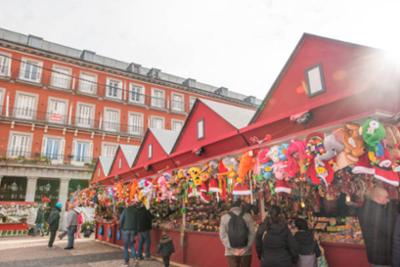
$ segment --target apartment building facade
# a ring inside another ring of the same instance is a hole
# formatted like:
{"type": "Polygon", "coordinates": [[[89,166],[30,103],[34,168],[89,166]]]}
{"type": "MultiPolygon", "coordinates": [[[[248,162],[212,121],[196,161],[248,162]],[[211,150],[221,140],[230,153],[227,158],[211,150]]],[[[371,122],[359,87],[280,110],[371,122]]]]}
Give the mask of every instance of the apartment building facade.
{"type": "Polygon", "coordinates": [[[68,193],[86,185],[90,177],[96,159],[100,156],[113,156],[119,144],[137,145],[141,143],[145,130],[149,127],[180,131],[187,115],[196,98],[210,99],[224,103],[255,110],[259,102],[255,97],[239,94],[222,87],[217,88],[206,84],[165,73],[155,68],[145,68],[138,64],[124,62],[98,55],[91,51],[74,49],[46,41],[39,37],[0,29],[0,201],[41,201],[45,196],[53,201],[67,199],[68,193]]]}

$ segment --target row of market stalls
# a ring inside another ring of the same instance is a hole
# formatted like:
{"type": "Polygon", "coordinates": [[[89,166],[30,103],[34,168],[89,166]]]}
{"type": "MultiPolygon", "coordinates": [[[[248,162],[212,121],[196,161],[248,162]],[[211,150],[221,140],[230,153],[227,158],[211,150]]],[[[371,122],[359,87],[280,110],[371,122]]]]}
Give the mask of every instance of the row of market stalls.
{"type": "MultiPolygon", "coordinates": [[[[366,192],[377,183],[388,189],[391,198],[398,199],[400,152],[399,148],[400,140],[399,124],[400,118],[400,68],[391,62],[384,52],[376,49],[309,34],[304,34],[269,91],[262,104],[256,112],[207,100],[197,99],[180,133],[157,129],[148,129],[140,147],[121,146],[112,160],[101,158],[97,164],[92,179],[92,187],[80,193],[81,202],[97,202],[97,239],[122,244],[117,222],[119,212],[126,202],[140,199],[148,206],[156,217],[155,226],[169,229],[176,245],[180,244],[172,260],[194,266],[225,266],[225,260],[222,246],[218,237],[219,217],[228,210],[231,198],[244,197],[261,211],[254,217],[259,222],[269,205],[276,204],[282,206],[288,218],[302,216],[307,218],[311,226],[318,232],[330,266],[368,266],[362,237],[356,214],[357,207],[362,204],[366,192]]],[[[158,240],[159,231],[154,230],[152,240],[158,240]]],[[[253,266],[258,266],[258,261],[254,257],[253,266]]]]}

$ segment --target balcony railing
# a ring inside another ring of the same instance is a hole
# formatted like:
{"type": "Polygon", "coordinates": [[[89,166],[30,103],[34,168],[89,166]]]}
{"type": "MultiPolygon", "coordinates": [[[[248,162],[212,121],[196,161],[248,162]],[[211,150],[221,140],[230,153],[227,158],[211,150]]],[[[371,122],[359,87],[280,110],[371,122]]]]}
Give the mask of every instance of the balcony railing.
{"type": "Polygon", "coordinates": [[[49,166],[66,165],[93,168],[95,163],[97,159],[90,156],[74,155],[56,154],[34,153],[29,150],[25,150],[20,148],[14,148],[16,149],[4,150],[0,151],[0,163],[2,162],[20,164],[31,164],[45,166],[49,166]]]}
{"type": "Polygon", "coordinates": [[[7,118],[6,113],[0,105],[0,118],[3,119],[16,120],[31,123],[37,123],[55,125],[65,127],[76,127],[82,129],[89,130],[102,131],[129,136],[142,137],[144,132],[144,127],[139,125],[124,124],[113,121],[104,121],[96,120],[86,117],[82,117],[73,115],[69,116],[65,114],[61,114],[54,112],[39,112],[35,109],[23,108],[14,108],[7,118]]]}

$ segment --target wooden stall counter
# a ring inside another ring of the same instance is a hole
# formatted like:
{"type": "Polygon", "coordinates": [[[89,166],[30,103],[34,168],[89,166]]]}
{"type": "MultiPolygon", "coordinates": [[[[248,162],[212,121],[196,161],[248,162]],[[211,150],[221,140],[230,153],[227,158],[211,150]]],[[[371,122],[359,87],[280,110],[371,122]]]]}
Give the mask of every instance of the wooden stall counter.
{"type": "Polygon", "coordinates": [[[337,243],[323,242],[321,244],[325,251],[325,256],[327,260],[330,267],[369,267],[370,265],[368,262],[365,246],[357,244],[337,243]]]}

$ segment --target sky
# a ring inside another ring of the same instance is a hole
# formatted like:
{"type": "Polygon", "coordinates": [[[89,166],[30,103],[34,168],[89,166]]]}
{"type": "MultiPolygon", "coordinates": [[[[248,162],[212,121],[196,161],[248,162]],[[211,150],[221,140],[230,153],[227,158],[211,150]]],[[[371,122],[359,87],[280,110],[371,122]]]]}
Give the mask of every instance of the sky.
{"type": "Polygon", "coordinates": [[[46,40],[76,48],[94,51],[98,54],[124,61],[138,63],[145,67],[154,67],[168,73],[210,84],[218,87],[223,86],[231,90],[263,99],[304,32],[315,34],[375,47],[394,52],[400,48],[400,37],[398,30],[400,23],[400,1],[302,0],[200,0],[108,0],[11,0],[2,2],[0,13],[0,27],[18,32],[42,37],[46,40]]]}

